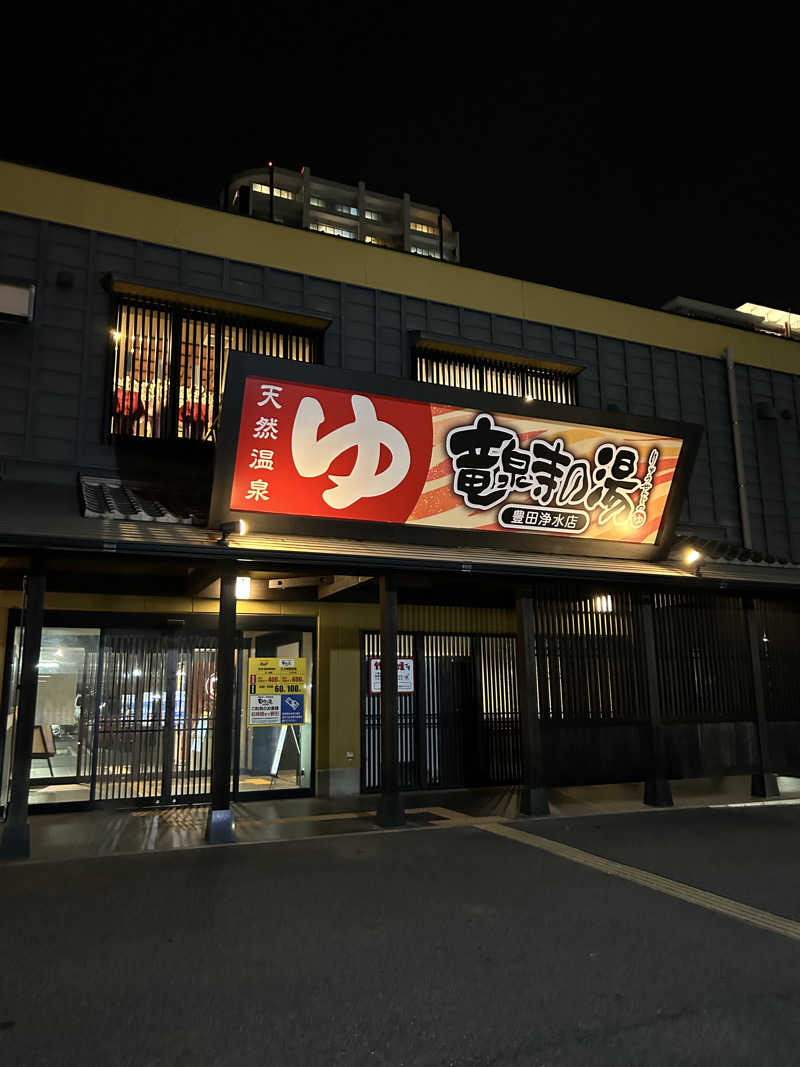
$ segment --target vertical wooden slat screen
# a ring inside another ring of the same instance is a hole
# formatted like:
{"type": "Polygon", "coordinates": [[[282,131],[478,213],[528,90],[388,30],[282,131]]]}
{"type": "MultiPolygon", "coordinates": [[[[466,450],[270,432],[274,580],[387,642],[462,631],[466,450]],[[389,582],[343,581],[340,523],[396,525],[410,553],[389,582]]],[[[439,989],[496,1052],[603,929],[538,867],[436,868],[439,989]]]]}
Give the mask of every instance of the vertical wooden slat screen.
{"type": "Polygon", "coordinates": [[[114,352],[113,386],[111,402],[111,433],[120,435],[158,439],[168,436],[170,423],[172,336],[172,312],[168,306],[132,300],[118,302],[113,338],[114,352]]]}
{"type": "MultiPolygon", "coordinates": [[[[398,633],[398,655],[415,658],[415,694],[400,694],[398,735],[402,789],[450,788],[468,784],[509,783],[520,778],[520,753],[518,715],[515,681],[515,640],[513,635],[499,634],[398,633]]],[[[380,656],[380,633],[364,632],[362,639],[362,789],[366,792],[379,790],[381,782],[380,697],[369,692],[369,657],[380,656]]]]}
{"type": "Polygon", "coordinates": [[[741,597],[710,594],[659,591],[654,594],[654,622],[662,699],[661,715],[664,722],[691,721],[716,722],[754,719],[753,676],[741,597]]]}
{"type": "Polygon", "coordinates": [[[575,374],[505,361],[424,349],[417,352],[415,358],[415,374],[418,381],[447,386],[500,394],[526,399],[541,400],[568,405],[576,404],[575,374]]]}
{"type": "Polygon", "coordinates": [[[117,301],[113,337],[114,358],[110,432],[115,435],[160,439],[170,437],[204,441],[212,436],[222,401],[227,363],[230,352],[235,350],[308,363],[320,362],[321,338],[317,332],[204,309],[126,297],[117,301]],[[173,337],[178,350],[173,354],[173,337]]]}
{"type": "Polygon", "coordinates": [[[800,720],[800,605],[790,600],[782,601],[769,601],[761,599],[755,602],[756,617],[759,625],[760,649],[764,680],[767,717],[771,720],[791,722],[800,720]]]}
{"type": "Polygon", "coordinates": [[[102,640],[102,667],[98,696],[94,800],[167,801],[202,796],[210,791],[210,764],[213,735],[213,678],[216,668],[216,635],[190,635],[178,640],[161,634],[105,631],[102,640]],[[170,655],[176,664],[174,700],[169,701],[167,692],[170,655]],[[172,707],[172,722],[167,722],[167,707],[172,707]],[[164,782],[170,782],[169,795],[164,795],[164,782]]]}

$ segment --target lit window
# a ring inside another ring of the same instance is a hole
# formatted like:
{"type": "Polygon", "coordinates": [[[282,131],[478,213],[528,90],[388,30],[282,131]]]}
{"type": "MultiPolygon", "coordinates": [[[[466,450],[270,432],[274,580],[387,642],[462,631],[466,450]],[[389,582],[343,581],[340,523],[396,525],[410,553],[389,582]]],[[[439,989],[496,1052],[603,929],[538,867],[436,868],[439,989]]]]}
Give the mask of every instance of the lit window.
{"type": "Polygon", "coordinates": [[[437,227],[432,226],[416,222],[410,222],[410,229],[413,231],[426,234],[437,235],[439,231],[437,227]]]}
{"type": "Polygon", "coordinates": [[[377,246],[385,247],[389,247],[388,242],[375,236],[369,235],[364,236],[364,242],[370,244],[377,246]]]}
{"type": "Polygon", "coordinates": [[[430,249],[412,245],[410,251],[414,254],[436,259],[440,259],[440,255],[438,250],[430,249]]]}
{"type": "Polygon", "coordinates": [[[416,377],[418,381],[457,388],[468,389],[513,396],[528,400],[542,400],[560,404],[576,404],[575,376],[570,373],[529,366],[525,363],[499,358],[482,357],[441,352],[425,348],[416,352],[416,377]]]}
{"type": "MultiPolygon", "coordinates": [[[[296,194],[294,192],[275,186],[273,189],[273,195],[277,198],[289,199],[291,200],[296,198],[296,194]]],[[[270,189],[268,185],[254,183],[252,188],[256,192],[266,195],[270,195],[270,189]]]]}
{"type": "Polygon", "coordinates": [[[341,203],[337,203],[336,208],[337,212],[354,216],[358,216],[358,208],[354,206],[341,203]]]}
{"type": "Polygon", "coordinates": [[[310,205],[318,207],[325,207],[325,201],[319,197],[311,196],[310,199],[310,205]]]}
{"type": "Polygon", "coordinates": [[[364,215],[365,219],[372,221],[378,222],[382,220],[383,216],[379,212],[371,210],[365,210],[364,215]]]}
{"type": "Polygon", "coordinates": [[[329,224],[316,222],[312,221],[309,226],[311,230],[331,235],[339,236],[351,239],[355,239],[356,235],[354,231],[333,225],[329,224]]]}
{"type": "Polygon", "coordinates": [[[237,350],[313,363],[317,362],[318,342],[313,334],[298,333],[296,328],[281,327],[261,319],[244,318],[144,300],[128,299],[119,301],[112,337],[114,348],[114,365],[110,428],[111,434],[154,439],[173,438],[210,439],[215,428],[229,351],[237,350]]]}

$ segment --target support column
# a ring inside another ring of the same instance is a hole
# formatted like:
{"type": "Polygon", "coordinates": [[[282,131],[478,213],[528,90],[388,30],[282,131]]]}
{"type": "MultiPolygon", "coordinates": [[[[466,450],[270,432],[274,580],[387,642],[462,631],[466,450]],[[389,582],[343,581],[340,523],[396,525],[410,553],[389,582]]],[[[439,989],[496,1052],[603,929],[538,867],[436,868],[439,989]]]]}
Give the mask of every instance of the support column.
{"type": "Polygon", "coordinates": [[[398,827],[405,824],[405,814],[399,789],[398,744],[397,639],[397,593],[390,578],[381,575],[379,580],[381,627],[381,712],[382,734],[382,792],[377,811],[377,822],[385,827],[398,827]]]}
{"type": "Polygon", "coordinates": [[[236,578],[234,573],[223,573],[220,582],[220,600],[218,630],[217,675],[214,730],[212,749],[211,792],[211,808],[207,822],[206,839],[211,843],[227,843],[235,840],[235,830],[233,813],[231,809],[231,790],[230,786],[235,690],[236,602],[235,588],[236,578]]]}
{"type": "Polygon", "coordinates": [[[645,781],[643,802],[647,805],[658,807],[673,807],[673,801],[670,782],[666,775],[666,758],[662,725],[660,697],[654,623],[652,593],[645,593],[641,595],[639,606],[639,616],[644,644],[646,672],[647,698],[649,714],[651,741],[652,760],[650,777],[645,781]]]}
{"type": "Polygon", "coordinates": [[[770,753],[763,673],[761,658],[761,640],[756,620],[753,600],[747,597],[743,602],[747,636],[752,668],[756,717],[756,723],[759,751],[760,772],[753,775],[751,782],[751,796],[766,798],[780,796],[776,776],[770,769],[772,765],[770,753]]]}
{"type": "Polygon", "coordinates": [[[16,727],[15,731],[10,800],[0,848],[0,859],[28,858],[30,854],[30,833],[28,819],[29,786],[38,686],[38,666],[40,655],[46,581],[43,561],[37,559],[31,572],[25,577],[24,592],[23,623],[24,629],[16,727]]]}
{"type": "Polygon", "coordinates": [[[516,657],[518,702],[521,734],[522,780],[520,799],[520,815],[549,815],[549,806],[545,781],[544,761],[541,729],[538,712],[535,643],[536,636],[532,592],[529,588],[517,589],[516,600],[517,620],[516,657]]]}

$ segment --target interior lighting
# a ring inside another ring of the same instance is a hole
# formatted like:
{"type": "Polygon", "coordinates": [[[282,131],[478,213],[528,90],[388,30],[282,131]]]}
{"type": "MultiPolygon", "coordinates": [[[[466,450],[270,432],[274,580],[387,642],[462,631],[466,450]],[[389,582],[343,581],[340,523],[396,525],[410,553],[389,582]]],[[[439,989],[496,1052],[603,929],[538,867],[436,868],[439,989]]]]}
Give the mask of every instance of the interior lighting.
{"type": "Polygon", "coordinates": [[[251,594],[251,579],[247,576],[237,576],[235,586],[235,595],[237,599],[249,599],[251,594]]]}
{"type": "Polygon", "coordinates": [[[701,557],[701,553],[694,549],[689,549],[685,556],[686,562],[691,565],[696,563],[701,557]]]}
{"type": "Polygon", "coordinates": [[[606,594],[595,597],[594,602],[594,608],[596,612],[603,613],[610,613],[613,609],[613,604],[612,597],[606,594]]]}
{"type": "Polygon", "coordinates": [[[524,398],[526,402],[530,402],[534,399],[533,398],[531,394],[525,394],[524,398]]]}
{"type": "Polygon", "coordinates": [[[112,338],[115,342],[119,342],[122,336],[121,332],[117,330],[113,330],[111,333],[112,338]]]}

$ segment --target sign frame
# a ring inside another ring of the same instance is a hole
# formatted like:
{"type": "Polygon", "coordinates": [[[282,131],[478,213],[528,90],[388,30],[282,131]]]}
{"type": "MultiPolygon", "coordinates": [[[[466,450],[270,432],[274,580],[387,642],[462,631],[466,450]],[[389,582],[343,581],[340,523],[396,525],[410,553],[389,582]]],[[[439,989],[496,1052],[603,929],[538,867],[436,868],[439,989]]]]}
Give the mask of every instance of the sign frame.
{"type": "Polygon", "coordinates": [[[497,394],[433,385],[408,379],[387,377],[236,351],[229,355],[216,452],[209,521],[213,529],[224,523],[244,518],[249,532],[282,535],[315,536],[434,546],[499,548],[555,555],[652,560],[663,558],[671,542],[703,432],[703,426],[678,421],[508,397],[497,394]],[[681,439],[682,446],[654,544],[530,533],[450,529],[394,523],[232,510],[230,506],[246,378],[256,377],[460,408],[481,410],[500,416],[504,414],[681,439]]]}

